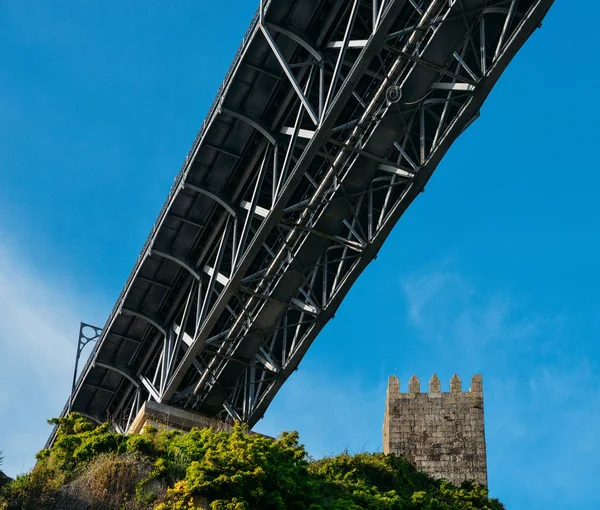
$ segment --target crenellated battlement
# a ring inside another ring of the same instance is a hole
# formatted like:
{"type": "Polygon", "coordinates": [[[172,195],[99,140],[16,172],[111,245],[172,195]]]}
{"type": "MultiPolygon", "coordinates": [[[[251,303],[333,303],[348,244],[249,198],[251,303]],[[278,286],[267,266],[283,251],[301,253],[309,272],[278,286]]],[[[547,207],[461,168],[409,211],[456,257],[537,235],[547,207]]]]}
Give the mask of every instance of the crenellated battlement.
{"type": "Polygon", "coordinates": [[[443,391],[439,377],[435,373],[429,381],[428,392],[421,392],[421,382],[417,376],[413,375],[408,382],[408,388],[406,392],[401,391],[400,380],[395,376],[389,377],[383,431],[383,449],[386,454],[393,453],[403,456],[415,464],[418,468],[436,478],[444,478],[458,485],[465,479],[473,480],[487,486],[487,474],[483,411],[483,383],[481,374],[477,374],[472,377],[468,391],[463,391],[462,381],[456,373],[449,381],[449,391],[443,391]]]}
{"type": "Polygon", "coordinates": [[[437,398],[441,395],[448,395],[458,393],[468,395],[473,398],[483,398],[483,383],[481,374],[476,374],[472,377],[470,387],[468,391],[463,392],[462,387],[462,381],[458,375],[454,374],[450,380],[449,385],[449,392],[442,392],[440,378],[434,373],[429,382],[428,392],[424,393],[421,392],[421,383],[418,377],[414,374],[409,380],[407,392],[402,392],[399,379],[395,376],[390,376],[388,380],[388,398],[415,398],[416,394],[427,395],[432,398],[437,398]]]}

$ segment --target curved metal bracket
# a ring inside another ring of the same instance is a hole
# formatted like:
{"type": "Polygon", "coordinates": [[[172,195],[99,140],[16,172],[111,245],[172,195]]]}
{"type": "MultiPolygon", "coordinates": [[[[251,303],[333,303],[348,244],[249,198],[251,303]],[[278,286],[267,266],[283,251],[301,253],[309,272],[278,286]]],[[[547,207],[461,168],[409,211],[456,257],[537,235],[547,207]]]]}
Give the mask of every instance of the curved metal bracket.
{"type": "Polygon", "coordinates": [[[321,62],[323,59],[322,55],[310,44],[304,39],[301,35],[275,24],[269,23],[265,23],[265,26],[269,29],[274,32],[280,33],[286,36],[304,48],[312,55],[313,55],[318,62],[321,62]]]}
{"type": "Polygon", "coordinates": [[[103,420],[93,415],[88,414],[80,411],[75,411],[79,414],[90,421],[94,422],[99,425],[101,425],[103,424],[103,420]]]}
{"type": "MultiPolygon", "coordinates": [[[[286,60],[275,42],[275,41],[265,25],[259,25],[262,32],[270,47],[295,91],[308,114],[315,125],[319,125],[319,118],[314,110],[296,78],[292,72],[286,60]]],[[[355,0],[356,3],[359,0],[355,0]]]]}
{"type": "Polygon", "coordinates": [[[245,115],[225,107],[221,106],[219,109],[219,111],[233,117],[246,123],[257,130],[267,138],[273,145],[277,145],[275,137],[259,122],[245,115]]]}
{"type": "Polygon", "coordinates": [[[102,368],[113,371],[121,375],[129,380],[136,388],[140,388],[139,384],[132,373],[128,369],[116,367],[105,363],[99,362],[94,362],[94,366],[102,368]]]}
{"type": "Polygon", "coordinates": [[[103,329],[84,323],[80,323],[77,350],[73,376],[71,396],[69,397],[68,410],[70,412],[74,395],[77,377],[78,366],[82,351],[90,342],[97,341],[100,337],[103,329]]]}
{"type": "MultiPolygon", "coordinates": [[[[508,7],[489,7],[485,9],[484,8],[483,13],[484,15],[491,14],[505,14],[505,15],[509,14],[510,10],[508,7]]],[[[515,10],[512,15],[523,19],[524,13],[515,10]]]]}
{"type": "Polygon", "coordinates": [[[143,319],[160,331],[166,337],[166,329],[159,324],[153,319],[139,312],[123,308],[119,311],[124,314],[143,319]]]}
{"type": "Polygon", "coordinates": [[[236,217],[236,212],[232,205],[222,197],[216,193],[205,188],[200,187],[196,185],[188,183],[184,183],[182,188],[187,188],[209,197],[224,207],[232,216],[236,217]]]}
{"type": "Polygon", "coordinates": [[[189,263],[182,260],[174,256],[157,250],[152,249],[149,251],[149,255],[155,255],[169,260],[177,264],[181,267],[185,269],[197,280],[201,280],[201,276],[193,269],[189,263]]]}

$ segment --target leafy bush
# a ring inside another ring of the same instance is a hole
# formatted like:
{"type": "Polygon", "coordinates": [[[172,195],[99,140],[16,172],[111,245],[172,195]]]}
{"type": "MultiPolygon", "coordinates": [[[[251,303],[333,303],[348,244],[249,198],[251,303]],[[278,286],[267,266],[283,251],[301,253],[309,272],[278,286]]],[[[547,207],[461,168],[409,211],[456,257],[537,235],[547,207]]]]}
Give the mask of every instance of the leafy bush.
{"type": "Polygon", "coordinates": [[[264,509],[308,508],[310,504],[319,502],[315,482],[309,477],[307,455],[303,447],[299,445],[297,433],[284,433],[276,441],[257,435],[246,434],[242,427],[237,424],[232,433],[221,432],[217,434],[208,429],[201,432],[204,446],[203,455],[192,461],[187,469],[185,478],[168,491],[166,502],[158,506],[156,510],[176,510],[193,507],[198,498],[205,498],[211,502],[212,508],[233,509],[259,508],[264,509]]]}
{"type": "Polygon", "coordinates": [[[380,454],[340,455],[315,461],[310,460],[296,432],[284,433],[276,440],[249,433],[238,423],[231,433],[195,429],[190,432],[160,431],[148,426],[139,436],[126,436],[112,432],[106,424],[94,428],[80,415],[73,412],[70,416],[50,421],[60,426],[53,448],[38,453],[38,463],[30,473],[19,477],[0,491],[0,509],[69,509],[186,510],[274,510],[285,509],[306,510],[333,509],[414,510],[500,510],[504,508],[498,501],[489,499],[486,489],[467,482],[457,488],[444,481],[437,481],[418,471],[404,459],[380,454]]]}

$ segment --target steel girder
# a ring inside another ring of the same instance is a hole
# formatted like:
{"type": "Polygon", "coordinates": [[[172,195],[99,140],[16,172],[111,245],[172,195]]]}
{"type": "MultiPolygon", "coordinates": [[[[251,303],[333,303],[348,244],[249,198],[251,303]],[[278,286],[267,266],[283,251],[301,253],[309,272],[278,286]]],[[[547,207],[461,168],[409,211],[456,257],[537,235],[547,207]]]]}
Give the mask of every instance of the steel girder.
{"type": "MultiPolygon", "coordinates": [[[[179,193],[187,192],[215,203],[210,240],[194,260],[155,247],[153,234],[140,259],[167,260],[189,276],[179,288],[177,305],[166,323],[142,310],[129,310],[120,302],[115,314],[127,314],[146,323],[151,331],[135,372],[122,379],[118,401],[113,400],[105,415],[120,430],[127,430],[144,399],[152,399],[225,419],[245,421],[252,426],[260,419],[280,387],[297,366],[319,332],[335,312],[354,281],[374,257],[400,216],[421,191],[453,141],[478,117],[480,107],[508,63],[544,17],[553,0],[409,0],[355,0],[337,3],[327,19],[332,27],[321,40],[312,41],[304,34],[268,20],[274,1],[261,3],[254,25],[244,41],[241,56],[257,37],[265,40],[289,87],[289,107],[272,126],[227,104],[227,87],[209,118],[212,123],[218,116],[241,121],[259,134],[254,164],[240,177],[236,192],[228,197],[195,180],[188,164],[167,202],[179,193]],[[290,54],[280,49],[282,38],[289,38],[303,50],[290,54]]],[[[82,387],[91,368],[101,362],[102,338],[81,377],[82,387]]],[[[192,162],[203,142],[200,137],[188,160],[192,162]]]]}

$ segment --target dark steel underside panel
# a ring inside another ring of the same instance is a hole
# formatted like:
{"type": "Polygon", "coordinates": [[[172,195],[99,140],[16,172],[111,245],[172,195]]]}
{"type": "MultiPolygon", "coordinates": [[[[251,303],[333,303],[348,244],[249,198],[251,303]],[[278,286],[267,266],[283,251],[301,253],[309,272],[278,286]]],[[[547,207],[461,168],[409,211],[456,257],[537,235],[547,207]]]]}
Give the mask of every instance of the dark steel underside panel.
{"type": "Polygon", "coordinates": [[[130,276],[79,379],[72,400],[72,409],[98,421],[110,420],[118,430],[125,430],[143,401],[152,399],[224,419],[240,419],[254,425],[344,298],[354,281],[376,254],[396,222],[421,190],[454,140],[470,125],[503,70],[545,16],[553,0],[434,0],[415,2],[404,0],[270,0],[256,14],[130,276]]]}

